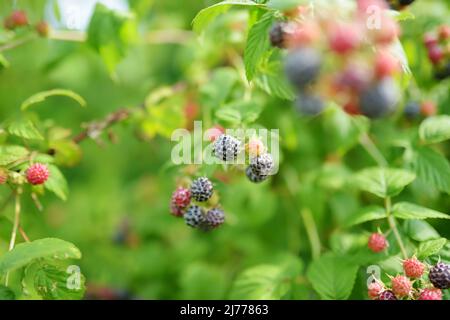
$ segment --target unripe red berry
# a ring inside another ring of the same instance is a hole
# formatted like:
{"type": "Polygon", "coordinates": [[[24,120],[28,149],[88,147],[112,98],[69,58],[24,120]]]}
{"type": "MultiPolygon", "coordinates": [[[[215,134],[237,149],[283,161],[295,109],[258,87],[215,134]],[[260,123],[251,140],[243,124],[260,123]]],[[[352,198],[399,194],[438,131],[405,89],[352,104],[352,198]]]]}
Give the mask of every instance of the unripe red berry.
{"type": "Polygon", "coordinates": [[[47,22],[45,21],[40,21],[40,22],[36,24],[35,28],[38,33],[41,37],[47,37],[49,32],[49,26],[47,22]]]}
{"type": "Polygon", "coordinates": [[[423,41],[425,45],[428,49],[432,47],[437,45],[438,44],[438,40],[434,34],[432,33],[426,33],[424,36],[424,37],[423,41]]]}
{"type": "Polygon", "coordinates": [[[391,280],[392,284],[392,290],[397,297],[400,298],[407,296],[411,293],[412,287],[411,281],[406,277],[402,275],[398,275],[391,280]]]}
{"type": "Polygon", "coordinates": [[[403,261],[403,268],[406,276],[410,278],[420,278],[423,274],[425,269],[425,265],[416,258],[414,257],[403,261]]]}
{"type": "Polygon", "coordinates": [[[11,17],[15,27],[17,27],[24,26],[28,24],[28,20],[26,12],[22,10],[19,10],[12,12],[11,17]]]}
{"type": "Polygon", "coordinates": [[[442,25],[439,29],[438,33],[439,35],[439,39],[442,40],[448,40],[446,39],[450,38],[450,26],[448,25],[442,25]]]}
{"type": "Polygon", "coordinates": [[[373,282],[369,284],[368,289],[368,296],[373,300],[377,300],[380,294],[384,289],[383,285],[378,282],[373,282]]]}
{"type": "Polygon", "coordinates": [[[375,42],[382,45],[386,45],[392,43],[395,39],[397,37],[400,35],[400,29],[398,23],[391,18],[389,17],[384,17],[381,22],[380,24],[380,28],[375,28],[371,30],[374,38],[375,42]]]}
{"type": "Polygon", "coordinates": [[[48,169],[46,165],[38,163],[36,163],[29,167],[26,172],[26,177],[28,182],[33,185],[39,185],[45,183],[49,177],[50,174],[48,169]]]}
{"type": "Polygon", "coordinates": [[[428,56],[431,62],[436,65],[437,64],[443,59],[445,55],[443,49],[438,45],[434,45],[428,49],[428,56]]]}
{"type": "Polygon", "coordinates": [[[343,54],[341,55],[347,54],[355,49],[359,46],[361,39],[356,27],[354,25],[346,24],[340,24],[332,27],[329,31],[329,45],[331,50],[338,54],[343,54]]]}
{"type": "Polygon", "coordinates": [[[434,288],[426,288],[421,292],[419,297],[418,300],[442,300],[442,292],[440,289],[434,288]]]}
{"type": "Polygon", "coordinates": [[[209,141],[214,142],[217,138],[223,134],[224,134],[225,130],[222,126],[218,125],[216,125],[211,128],[207,130],[206,134],[207,136],[209,141]]]}
{"type": "Polygon", "coordinates": [[[178,187],[173,193],[171,199],[170,207],[171,211],[172,214],[179,217],[183,216],[184,212],[184,209],[190,204],[191,200],[191,195],[190,190],[182,187],[178,187]]]}
{"type": "Polygon", "coordinates": [[[248,153],[250,157],[255,157],[259,156],[263,154],[267,151],[267,149],[261,140],[257,138],[251,138],[247,144],[246,145],[246,150],[248,153]]]}
{"type": "Polygon", "coordinates": [[[437,113],[437,109],[436,104],[432,101],[423,101],[421,105],[421,113],[425,116],[432,116],[436,114],[437,113]]]}
{"type": "Polygon", "coordinates": [[[387,240],[386,239],[383,234],[379,233],[373,233],[369,238],[368,245],[369,249],[377,253],[382,251],[387,248],[388,244],[387,240]]]}
{"type": "Polygon", "coordinates": [[[2,168],[0,168],[0,185],[2,185],[6,183],[8,179],[8,173],[6,169],[2,168]]]}
{"type": "Polygon", "coordinates": [[[399,67],[399,61],[391,54],[387,52],[379,52],[376,57],[375,64],[375,73],[378,78],[384,78],[384,77],[393,75],[398,69],[399,67]]]}

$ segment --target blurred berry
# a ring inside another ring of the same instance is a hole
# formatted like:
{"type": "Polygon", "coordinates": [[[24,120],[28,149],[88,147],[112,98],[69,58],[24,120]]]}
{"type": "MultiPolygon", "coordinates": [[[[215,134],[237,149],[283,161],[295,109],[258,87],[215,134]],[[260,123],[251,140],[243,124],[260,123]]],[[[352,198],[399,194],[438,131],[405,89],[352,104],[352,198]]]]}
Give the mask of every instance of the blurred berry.
{"type": "Polygon", "coordinates": [[[0,168],[0,185],[2,185],[6,183],[8,179],[8,171],[5,169],[4,168],[0,168]]]}
{"type": "Polygon", "coordinates": [[[249,156],[251,157],[255,157],[264,154],[267,150],[267,149],[261,140],[257,138],[251,138],[247,144],[246,145],[246,152],[247,150],[249,156]]]}
{"type": "Polygon", "coordinates": [[[37,23],[35,27],[36,30],[41,37],[47,37],[49,33],[49,26],[47,22],[45,21],[41,21],[37,23]]]}
{"type": "Polygon", "coordinates": [[[443,80],[449,77],[450,77],[450,60],[443,65],[444,66],[439,66],[435,69],[434,74],[435,79],[439,80],[443,80]]]}
{"type": "Polygon", "coordinates": [[[404,112],[405,116],[409,119],[413,119],[417,118],[420,114],[421,112],[421,108],[420,103],[419,103],[415,101],[408,101],[404,108],[404,112]]]}
{"type": "Polygon", "coordinates": [[[32,165],[27,169],[26,173],[26,177],[28,182],[33,185],[39,185],[45,183],[49,177],[49,171],[46,165],[38,163],[32,165]]]}
{"type": "Polygon", "coordinates": [[[339,24],[331,27],[329,31],[328,39],[330,48],[335,53],[344,55],[354,50],[359,46],[361,39],[357,29],[354,25],[348,24],[339,24]]]}
{"type": "Polygon", "coordinates": [[[368,244],[369,249],[376,253],[380,252],[386,249],[388,245],[388,243],[384,235],[380,233],[374,233],[369,237],[368,244]]]}
{"type": "Polygon", "coordinates": [[[421,113],[425,116],[432,116],[436,114],[437,112],[437,108],[436,104],[432,101],[423,101],[421,105],[421,113]]]}
{"type": "Polygon", "coordinates": [[[450,38],[450,26],[448,25],[444,25],[440,26],[438,31],[439,37],[439,39],[443,41],[446,40],[450,38]]]}
{"type": "Polygon", "coordinates": [[[269,33],[269,38],[272,46],[280,48],[285,48],[286,44],[286,35],[285,28],[287,27],[287,23],[283,22],[276,22],[272,27],[269,33]]]}
{"type": "Polygon", "coordinates": [[[210,230],[218,227],[224,223],[225,219],[225,215],[224,211],[218,208],[214,208],[206,212],[203,224],[203,229],[208,230],[210,230]]]}
{"type": "Polygon", "coordinates": [[[294,87],[300,90],[304,89],[308,85],[312,83],[317,77],[319,73],[321,65],[321,58],[318,52],[313,49],[309,48],[298,48],[288,54],[285,61],[285,70],[287,77],[294,87]]]}
{"type": "Polygon", "coordinates": [[[383,78],[387,76],[392,76],[399,68],[399,61],[391,54],[387,52],[378,52],[375,62],[375,73],[378,78],[383,78]]]}
{"type": "Polygon", "coordinates": [[[325,105],[323,101],[319,96],[305,93],[306,94],[299,94],[298,98],[297,98],[295,106],[297,111],[302,115],[313,116],[320,114],[324,109],[325,105]]]}
{"type": "Polygon", "coordinates": [[[423,40],[426,47],[429,49],[437,45],[438,45],[438,40],[434,34],[432,33],[426,33],[423,40]]]}
{"type": "Polygon", "coordinates": [[[398,89],[394,81],[390,78],[385,78],[374,85],[363,91],[360,97],[360,106],[362,113],[370,118],[377,118],[382,117],[389,114],[389,113],[393,112],[399,100],[399,94],[398,89]]]}
{"type": "Polygon", "coordinates": [[[436,46],[431,46],[428,50],[428,56],[431,62],[435,65],[440,63],[444,57],[445,56],[444,53],[443,49],[438,45],[434,45],[436,46]]]}

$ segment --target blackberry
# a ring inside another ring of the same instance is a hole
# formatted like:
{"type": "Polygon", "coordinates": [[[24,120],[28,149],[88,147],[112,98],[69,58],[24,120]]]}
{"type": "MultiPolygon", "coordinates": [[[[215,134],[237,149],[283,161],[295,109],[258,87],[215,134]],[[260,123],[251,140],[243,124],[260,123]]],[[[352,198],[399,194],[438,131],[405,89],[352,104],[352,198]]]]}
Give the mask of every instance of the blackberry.
{"type": "Polygon", "coordinates": [[[397,299],[394,293],[390,290],[386,290],[382,292],[381,292],[379,296],[379,300],[397,300],[397,299]]]}
{"type": "Polygon", "coordinates": [[[297,89],[302,90],[308,85],[312,83],[317,78],[319,74],[322,61],[320,54],[316,50],[309,48],[299,48],[289,53],[286,58],[285,63],[285,72],[289,80],[297,89]]]}
{"type": "Polygon", "coordinates": [[[218,208],[214,208],[206,212],[203,224],[203,229],[208,230],[210,230],[218,227],[224,223],[225,219],[225,215],[224,211],[218,208]]]}
{"type": "Polygon", "coordinates": [[[199,202],[204,202],[208,200],[212,196],[213,192],[213,186],[211,182],[208,178],[204,177],[199,177],[201,178],[198,178],[192,182],[190,190],[192,198],[199,202]]]}
{"type": "Polygon", "coordinates": [[[205,220],[205,217],[204,210],[200,207],[196,205],[191,205],[187,210],[184,215],[184,219],[186,224],[189,226],[194,228],[198,228],[202,226],[205,220]]]}
{"type": "Polygon", "coordinates": [[[270,153],[266,153],[259,156],[251,158],[249,167],[253,172],[254,173],[261,176],[266,176],[270,174],[274,166],[274,162],[272,157],[270,153]]]}
{"type": "Polygon", "coordinates": [[[360,96],[360,104],[361,110],[363,114],[370,118],[379,118],[388,114],[392,112],[399,100],[398,89],[394,81],[390,78],[387,78],[380,81],[371,87],[366,90],[364,90],[360,96]]]}
{"type": "Polygon", "coordinates": [[[250,166],[248,166],[245,172],[247,177],[251,182],[255,183],[259,183],[267,179],[268,177],[267,175],[263,175],[258,173],[255,173],[250,166]]]}
{"type": "Polygon", "coordinates": [[[314,116],[319,114],[324,110],[325,106],[323,100],[318,96],[310,94],[300,94],[297,99],[295,105],[296,109],[300,114],[310,116],[314,116]]]}
{"type": "Polygon", "coordinates": [[[241,141],[229,135],[221,134],[215,141],[213,145],[213,154],[221,160],[226,161],[235,160],[240,150],[241,145],[241,141]]]}
{"type": "Polygon", "coordinates": [[[419,103],[415,101],[410,101],[405,105],[404,112],[405,116],[409,119],[413,119],[418,117],[420,115],[421,109],[420,103],[419,103]]]}
{"type": "Polygon", "coordinates": [[[286,23],[282,22],[276,22],[272,27],[269,33],[269,37],[271,44],[273,47],[284,48],[285,46],[285,40],[286,32],[285,34],[286,23]]]}
{"type": "Polygon", "coordinates": [[[450,265],[440,262],[439,262],[430,270],[429,275],[430,282],[432,283],[435,288],[442,289],[446,289],[450,288],[450,265]]]}

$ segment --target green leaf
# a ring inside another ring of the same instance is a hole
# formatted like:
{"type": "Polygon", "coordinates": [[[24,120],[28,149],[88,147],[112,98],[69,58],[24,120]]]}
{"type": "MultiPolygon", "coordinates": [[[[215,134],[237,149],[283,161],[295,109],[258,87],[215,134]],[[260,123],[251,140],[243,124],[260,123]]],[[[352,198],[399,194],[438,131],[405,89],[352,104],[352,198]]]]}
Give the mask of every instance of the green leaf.
{"type": "Polygon", "coordinates": [[[434,187],[439,190],[450,194],[450,164],[444,156],[429,148],[422,147],[415,150],[413,157],[412,166],[417,175],[420,179],[434,187]]]}
{"type": "Polygon", "coordinates": [[[431,240],[420,243],[417,254],[418,259],[424,259],[428,257],[429,256],[436,254],[444,247],[447,242],[447,239],[443,238],[439,238],[441,239],[431,240]]]}
{"type": "Polygon", "coordinates": [[[425,221],[421,220],[406,220],[403,227],[406,234],[412,239],[420,242],[425,241],[441,238],[439,234],[430,224],[425,221]]]}
{"type": "Polygon", "coordinates": [[[267,4],[268,7],[274,9],[282,11],[292,9],[302,4],[308,4],[308,0],[270,0],[267,4]]]}
{"type": "Polygon", "coordinates": [[[259,265],[246,270],[238,276],[233,286],[231,293],[231,299],[242,300],[270,300],[279,299],[287,293],[290,287],[290,283],[286,281],[290,278],[283,266],[271,265],[259,265]]]}
{"type": "Polygon", "coordinates": [[[428,118],[422,122],[419,128],[419,135],[422,141],[429,143],[436,143],[444,141],[450,139],[450,116],[446,115],[439,115],[441,116],[436,116],[428,118]]]}
{"type": "Polygon", "coordinates": [[[411,203],[405,202],[401,202],[394,205],[392,209],[393,213],[396,218],[403,219],[425,219],[429,218],[446,219],[450,219],[450,215],[443,213],[411,203]]]}
{"type": "Polygon", "coordinates": [[[370,221],[386,218],[386,212],[384,208],[377,206],[372,206],[365,208],[361,211],[358,212],[350,217],[346,223],[346,227],[348,227],[363,223],[370,221]]]}
{"type": "Polygon", "coordinates": [[[34,286],[37,293],[45,300],[79,300],[83,298],[85,290],[85,277],[80,273],[73,273],[67,268],[45,264],[40,267],[36,272],[34,276],[34,286]],[[75,281],[72,281],[72,278],[75,278],[78,277],[75,281]]]}
{"type": "Polygon", "coordinates": [[[269,38],[268,34],[274,20],[273,12],[267,12],[262,16],[260,20],[255,23],[251,28],[249,32],[244,53],[244,61],[247,79],[251,81],[256,73],[261,60],[265,55],[266,51],[270,48],[269,38]]]}
{"type": "Polygon", "coordinates": [[[197,33],[201,33],[216,17],[222,14],[227,12],[230,8],[234,6],[253,7],[259,7],[264,8],[264,5],[259,4],[253,1],[247,0],[226,0],[221,2],[220,2],[201,10],[195,17],[192,22],[193,26],[193,30],[197,33]]]}
{"type": "Polygon", "coordinates": [[[211,80],[207,83],[201,88],[201,94],[202,104],[206,105],[212,109],[216,109],[220,107],[227,99],[230,94],[233,87],[238,79],[237,72],[231,68],[220,68],[214,71],[212,75],[211,80]]]}
{"type": "Polygon", "coordinates": [[[236,110],[232,108],[222,108],[217,111],[216,111],[215,115],[217,118],[230,123],[231,124],[237,124],[241,123],[241,114],[236,110]]]}
{"type": "Polygon", "coordinates": [[[81,259],[81,251],[71,243],[57,238],[45,238],[29,242],[19,244],[11,251],[7,252],[0,257],[0,274],[23,267],[37,259],[43,258],[66,259],[81,259]]]}
{"type": "Polygon", "coordinates": [[[82,157],[82,151],[80,146],[72,140],[57,140],[49,142],[49,148],[55,151],[55,161],[57,165],[72,167],[79,163],[82,157]]]}
{"type": "Polygon", "coordinates": [[[36,140],[41,140],[45,139],[43,137],[30,119],[19,119],[9,122],[6,128],[9,134],[17,136],[25,139],[36,140]]]}
{"type": "Polygon", "coordinates": [[[48,168],[50,172],[49,178],[48,179],[45,183],[44,185],[46,189],[52,192],[57,196],[64,201],[67,200],[68,192],[68,185],[66,180],[64,176],[61,172],[57,167],[53,165],[49,165],[48,168]]]}
{"type": "Polygon", "coordinates": [[[29,155],[29,153],[27,149],[23,147],[19,146],[11,145],[2,145],[4,146],[0,146],[0,166],[5,166],[19,160],[23,159],[29,155]]]}
{"type": "Polygon", "coordinates": [[[78,94],[70,90],[62,89],[51,89],[53,90],[43,91],[35,94],[30,97],[23,102],[21,106],[21,110],[25,110],[27,109],[32,105],[41,102],[45,101],[48,97],[55,96],[65,96],[70,98],[77,102],[81,107],[85,107],[86,105],[86,101],[78,94]]]}
{"type": "Polygon", "coordinates": [[[282,99],[289,100],[295,100],[295,95],[283,72],[280,62],[271,62],[266,66],[262,69],[258,73],[254,79],[256,85],[261,89],[270,95],[278,97],[282,99]]]}
{"type": "Polygon", "coordinates": [[[351,263],[343,257],[331,254],[322,255],[319,259],[313,261],[308,270],[307,277],[313,286],[314,290],[319,294],[322,299],[331,300],[345,300],[350,296],[355,282],[358,266],[351,263]]]}
{"type": "Polygon", "coordinates": [[[87,33],[88,37],[87,42],[91,47],[99,53],[108,70],[111,75],[115,75],[115,70],[116,66],[125,56],[131,43],[135,41],[137,37],[137,29],[136,22],[133,15],[121,13],[111,10],[102,4],[97,3],[95,10],[91,19],[87,33]]]}
{"type": "Polygon", "coordinates": [[[0,300],[15,300],[15,295],[13,291],[7,287],[3,285],[0,285],[0,300]]]}
{"type": "Polygon", "coordinates": [[[4,68],[8,68],[10,65],[9,61],[8,61],[4,55],[0,53],[0,70],[2,70],[4,68]]]}
{"type": "Polygon", "coordinates": [[[382,198],[390,197],[398,195],[402,190],[416,178],[415,174],[409,171],[401,169],[385,168],[371,168],[360,171],[355,177],[355,184],[361,189],[374,194],[382,198]]]}

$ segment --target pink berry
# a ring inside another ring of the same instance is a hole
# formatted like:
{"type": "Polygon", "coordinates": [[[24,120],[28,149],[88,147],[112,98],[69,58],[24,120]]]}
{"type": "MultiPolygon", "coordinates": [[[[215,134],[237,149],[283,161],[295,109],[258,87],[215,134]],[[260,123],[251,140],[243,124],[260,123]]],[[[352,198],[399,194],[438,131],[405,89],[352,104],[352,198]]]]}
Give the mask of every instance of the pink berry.
{"type": "Polygon", "coordinates": [[[211,128],[207,130],[206,134],[207,136],[209,141],[214,142],[217,138],[223,134],[224,134],[225,130],[222,126],[218,125],[216,125],[211,128]]]}
{"type": "Polygon", "coordinates": [[[423,101],[421,105],[421,113],[425,116],[432,116],[436,114],[437,113],[437,109],[436,104],[432,101],[423,101]]]}
{"type": "Polygon", "coordinates": [[[395,39],[397,37],[400,35],[400,29],[398,23],[389,17],[384,17],[381,22],[380,27],[381,28],[375,28],[371,30],[373,33],[374,39],[378,44],[385,45],[392,43],[395,39]]]}
{"type": "Polygon", "coordinates": [[[406,277],[402,275],[398,275],[391,280],[392,284],[392,290],[397,297],[400,298],[407,296],[411,293],[412,287],[411,281],[406,277]]]}
{"type": "Polygon", "coordinates": [[[179,217],[183,215],[184,211],[185,208],[190,205],[191,199],[191,195],[190,190],[182,187],[178,187],[173,193],[171,199],[170,207],[171,211],[172,214],[179,217]]]}
{"type": "Polygon", "coordinates": [[[438,33],[439,35],[439,39],[442,40],[448,40],[446,39],[450,38],[450,26],[448,25],[442,25],[439,29],[438,33]]]}
{"type": "Polygon", "coordinates": [[[430,48],[437,45],[438,44],[438,40],[434,34],[432,33],[425,33],[423,41],[424,43],[427,48],[430,48]]]}
{"type": "Polygon", "coordinates": [[[428,49],[428,56],[430,60],[433,64],[438,64],[444,57],[444,52],[440,46],[438,45],[434,45],[428,49]]]}
{"type": "Polygon", "coordinates": [[[26,14],[25,11],[19,10],[12,12],[11,17],[15,27],[24,26],[28,24],[28,19],[26,14]]]}
{"type": "Polygon", "coordinates": [[[49,177],[50,174],[48,169],[46,165],[38,163],[36,163],[29,167],[27,171],[26,172],[26,177],[28,182],[33,185],[39,185],[45,183],[49,177]]]}
{"type": "Polygon", "coordinates": [[[373,282],[369,284],[368,289],[368,296],[373,300],[377,300],[380,294],[384,289],[383,285],[378,282],[373,282]]]}
{"type": "Polygon", "coordinates": [[[369,249],[373,250],[372,251],[377,253],[383,251],[388,245],[388,243],[386,239],[383,234],[377,233],[373,233],[369,238],[368,245],[369,249]]]}
{"type": "Polygon", "coordinates": [[[267,150],[265,146],[261,140],[257,138],[251,138],[246,146],[246,149],[250,157],[255,157],[265,153],[267,150]]]}
{"type": "Polygon", "coordinates": [[[334,26],[330,29],[329,34],[329,45],[332,51],[343,55],[347,54],[358,47],[360,43],[361,39],[357,29],[354,25],[346,24],[341,24],[334,26]]]}
{"type": "Polygon", "coordinates": [[[442,300],[442,292],[440,289],[434,288],[426,288],[421,292],[419,297],[418,300],[442,300]]]}
{"type": "Polygon", "coordinates": [[[399,67],[399,63],[397,59],[392,55],[390,53],[384,52],[379,52],[377,55],[375,62],[375,73],[378,78],[382,78],[393,75],[398,69],[399,67]]]}
{"type": "Polygon", "coordinates": [[[410,278],[420,278],[423,274],[425,269],[425,265],[416,258],[414,257],[403,261],[403,268],[406,276],[410,278]]]}

